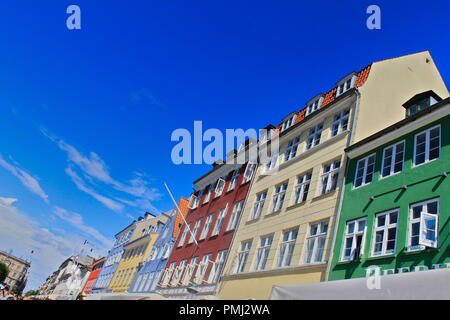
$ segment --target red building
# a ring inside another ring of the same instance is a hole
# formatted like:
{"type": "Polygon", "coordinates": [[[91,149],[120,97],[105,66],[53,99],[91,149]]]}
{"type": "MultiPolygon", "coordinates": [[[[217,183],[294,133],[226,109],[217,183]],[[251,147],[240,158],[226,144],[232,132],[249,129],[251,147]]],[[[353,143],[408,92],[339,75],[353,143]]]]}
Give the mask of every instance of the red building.
{"type": "MultiPolygon", "coordinates": [[[[254,172],[256,168],[256,164],[236,164],[216,162],[212,170],[194,182],[195,190],[190,198],[189,207],[186,218],[187,225],[183,223],[175,245],[159,283],[159,292],[166,295],[184,296],[194,292],[200,295],[214,295],[227,257],[227,253],[240,217],[254,172]]],[[[231,152],[234,158],[235,151],[231,152]]]]}
{"type": "Polygon", "coordinates": [[[85,294],[87,294],[91,293],[91,291],[102,269],[103,265],[105,261],[105,257],[104,257],[97,260],[91,265],[90,264],[89,268],[91,272],[86,282],[82,292],[85,294]]]}

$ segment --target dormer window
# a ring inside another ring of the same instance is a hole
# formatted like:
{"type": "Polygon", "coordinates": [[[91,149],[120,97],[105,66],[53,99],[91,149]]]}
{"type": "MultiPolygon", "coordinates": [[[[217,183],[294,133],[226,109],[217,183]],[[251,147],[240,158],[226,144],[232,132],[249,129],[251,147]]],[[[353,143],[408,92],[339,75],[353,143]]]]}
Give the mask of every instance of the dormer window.
{"type": "Polygon", "coordinates": [[[404,102],[403,106],[406,110],[406,116],[409,117],[414,115],[425,109],[430,107],[438,102],[442,100],[442,98],[431,90],[416,95],[405,103],[404,102]]]}
{"type": "Polygon", "coordinates": [[[320,109],[321,106],[324,98],[323,99],[323,95],[320,95],[311,100],[307,105],[306,116],[307,116],[320,109]]]}
{"type": "Polygon", "coordinates": [[[354,87],[356,81],[356,77],[357,78],[355,73],[352,73],[352,74],[344,78],[344,79],[337,83],[337,90],[336,97],[340,96],[341,95],[349,90],[354,87]]]}
{"type": "Polygon", "coordinates": [[[190,199],[189,206],[190,209],[196,209],[198,207],[199,201],[199,197],[197,197],[197,196],[193,194],[190,199]]]}
{"type": "Polygon", "coordinates": [[[297,117],[297,114],[295,113],[288,116],[288,117],[283,120],[283,123],[281,131],[283,131],[282,132],[286,130],[294,124],[297,117]]]}

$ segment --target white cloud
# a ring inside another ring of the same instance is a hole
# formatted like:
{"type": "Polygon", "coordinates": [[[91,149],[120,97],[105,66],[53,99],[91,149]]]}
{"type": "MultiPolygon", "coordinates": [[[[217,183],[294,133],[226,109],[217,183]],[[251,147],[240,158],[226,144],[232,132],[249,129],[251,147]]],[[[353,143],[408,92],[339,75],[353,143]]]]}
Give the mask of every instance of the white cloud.
{"type": "Polygon", "coordinates": [[[1,166],[10,172],[19,179],[20,182],[33,193],[37,195],[43,199],[47,203],[49,203],[48,196],[43,190],[40,185],[38,179],[32,176],[24,170],[19,167],[17,163],[12,164],[3,159],[3,158],[0,154],[0,166],[1,166]]]}

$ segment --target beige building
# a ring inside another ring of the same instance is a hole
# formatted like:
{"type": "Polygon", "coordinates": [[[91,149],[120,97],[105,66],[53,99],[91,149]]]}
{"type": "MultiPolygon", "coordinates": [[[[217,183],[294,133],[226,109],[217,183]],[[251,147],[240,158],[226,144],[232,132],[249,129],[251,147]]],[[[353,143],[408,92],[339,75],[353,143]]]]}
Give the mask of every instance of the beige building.
{"type": "Polygon", "coordinates": [[[273,285],[303,283],[324,281],[327,277],[327,264],[331,248],[334,227],[346,165],[344,148],[404,118],[405,114],[397,107],[416,93],[432,90],[442,97],[448,97],[448,91],[428,51],[415,54],[373,63],[359,72],[353,72],[339,81],[333,89],[310,100],[301,111],[289,114],[276,129],[271,139],[279,138],[279,152],[272,155],[267,163],[260,164],[247,197],[244,210],[229,253],[218,294],[220,299],[268,299],[273,285]]]}
{"type": "Polygon", "coordinates": [[[0,263],[4,263],[8,267],[9,271],[8,275],[4,282],[10,289],[12,289],[17,286],[22,287],[24,286],[26,279],[27,272],[30,267],[30,262],[20,258],[14,256],[3,251],[0,251],[0,263]]]}

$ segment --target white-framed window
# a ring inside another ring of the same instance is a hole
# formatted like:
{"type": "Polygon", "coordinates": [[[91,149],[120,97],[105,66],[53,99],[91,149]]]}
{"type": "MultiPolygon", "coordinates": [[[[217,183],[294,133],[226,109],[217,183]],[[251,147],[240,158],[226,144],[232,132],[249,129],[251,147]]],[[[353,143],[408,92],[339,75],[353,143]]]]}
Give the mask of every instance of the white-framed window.
{"type": "Polygon", "coordinates": [[[354,188],[355,188],[369,184],[372,182],[374,173],[375,166],[375,162],[376,154],[372,154],[372,155],[366,157],[358,161],[357,164],[354,184],[354,188]]]}
{"type": "Polygon", "coordinates": [[[319,194],[325,194],[333,191],[337,188],[337,184],[339,175],[340,164],[340,160],[335,160],[333,161],[328,163],[323,166],[323,173],[321,179],[321,193],[319,194]]]}
{"type": "Polygon", "coordinates": [[[274,154],[270,156],[270,157],[264,166],[264,173],[267,172],[269,172],[275,168],[276,168],[279,154],[274,154]]]}
{"type": "Polygon", "coordinates": [[[215,214],[209,214],[206,220],[201,234],[199,240],[202,240],[206,238],[210,228],[214,215],[215,214]]]}
{"type": "Polygon", "coordinates": [[[426,247],[437,247],[438,243],[438,219],[440,208],[439,199],[433,199],[431,200],[414,204],[410,206],[409,235],[408,243],[409,245],[407,249],[409,251],[423,250],[426,247]]]}
{"type": "Polygon", "coordinates": [[[335,115],[333,119],[331,134],[331,138],[337,135],[342,132],[346,131],[348,129],[349,117],[349,110],[345,110],[335,115]]]}
{"type": "Polygon", "coordinates": [[[210,283],[214,283],[218,282],[222,273],[228,251],[227,250],[223,250],[218,252],[217,256],[210,273],[208,282],[210,283]]]}
{"type": "Polygon", "coordinates": [[[316,146],[320,143],[321,136],[323,128],[323,124],[322,123],[315,126],[315,127],[311,129],[309,133],[307,142],[306,146],[306,150],[308,150],[316,146]]]}
{"type": "Polygon", "coordinates": [[[239,177],[240,171],[240,169],[236,169],[233,173],[230,181],[229,186],[227,191],[231,191],[232,190],[236,187],[237,181],[239,177]]]}
{"type": "Polygon", "coordinates": [[[254,173],[257,165],[254,163],[248,163],[246,169],[244,173],[244,178],[242,184],[249,182],[251,180],[254,173]]]}
{"type": "Polygon", "coordinates": [[[295,114],[293,115],[283,122],[281,133],[282,132],[284,131],[293,125],[294,124],[297,117],[297,114],[295,114]]]}
{"type": "Polygon", "coordinates": [[[377,214],[375,218],[375,224],[373,240],[372,253],[373,256],[379,256],[391,254],[395,253],[396,246],[398,217],[399,211],[397,210],[393,210],[386,212],[377,214]]]}
{"type": "Polygon", "coordinates": [[[403,166],[405,150],[405,141],[401,141],[384,149],[383,152],[382,170],[381,174],[382,178],[401,172],[403,170],[403,166]]]}
{"type": "Polygon", "coordinates": [[[349,90],[354,87],[356,79],[356,75],[354,75],[344,80],[340,83],[338,84],[336,96],[337,97],[341,95],[349,90]]]}
{"type": "Polygon", "coordinates": [[[208,267],[211,262],[211,254],[207,254],[205,255],[204,255],[197,269],[194,281],[195,281],[196,284],[200,284],[204,281],[204,277],[207,271],[208,267]]]}
{"type": "Polygon", "coordinates": [[[307,239],[307,250],[305,258],[305,263],[308,264],[314,263],[318,263],[322,262],[326,239],[328,228],[328,221],[321,221],[323,222],[312,223],[310,226],[310,230],[307,239]]]}
{"type": "Polygon", "coordinates": [[[275,187],[275,192],[273,198],[271,210],[271,213],[274,212],[281,210],[285,198],[286,192],[288,186],[288,182],[285,182],[275,187]]]}
{"type": "Polygon", "coordinates": [[[257,252],[257,256],[256,260],[255,269],[256,271],[263,270],[265,269],[273,240],[273,234],[271,235],[265,236],[260,238],[260,245],[257,252]]]}
{"type": "Polygon", "coordinates": [[[297,204],[306,201],[310,185],[312,175],[312,171],[311,171],[301,175],[297,177],[297,183],[295,187],[294,194],[293,204],[297,204]]]}
{"type": "Polygon", "coordinates": [[[323,101],[323,97],[319,97],[307,105],[306,116],[307,116],[316,111],[319,109],[323,101]]]}
{"type": "Polygon", "coordinates": [[[173,272],[175,268],[176,262],[172,262],[169,266],[170,267],[165,269],[163,277],[161,279],[162,283],[161,284],[162,287],[166,287],[171,279],[173,272]]]}
{"type": "Polygon", "coordinates": [[[198,265],[198,257],[195,257],[191,259],[191,261],[187,267],[182,279],[182,284],[185,285],[189,285],[191,282],[192,277],[194,273],[195,269],[198,265]]]}
{"type": "Polygon", "coordinates": [[[196,222],[196,223],[193,230],[192,235],[191,235],[188,243],[190,244],[190,243],[194,242],[194,239],[195,241],[201,224],[202,223],[202,219],[198,219],[196,222]]]}
{"type": "Polygon", "coordinates": [[[347,222],[345,231],[344,246],[341,259],[343,261],[348,261],[353,260],[358,257],[362,255],[364,250],[365,236],[367,229],[367,218],[361,218],[347,222]]]}
{"type": "Polygon", "coordinates": [[[214,187],[213,185],[209,185],[208,188],[205,198],[203,202],[203,204],[208,203],[211,197],[212,191],[214,187]]]}
{"type": "Polygon", "coordinates": [[[224,223],[228,208],[228,204],[227,203],[226,207],[220,210],[219,215],[216,222],[215,226],[211,235],[212,236],[218,235],[220,232],[224,223]]]}
{"type": "Polygon", "coordinates": [[[183,259],[180,263],[174,270],[171,282],[170,281],[171,286],[177,286],[183,274],[183,272],[187,262],[187,259],[183,259]]]}
{"type": "Polygon", "coordinates": [[[161,259],[168,259],[173,248],[173,244],[167,244],[164,246],[164,250],[163,250],[161,255],[161,259]]]}
{"type": "Polygon", "coordinates": [[[259,218],[260,217],[264,206],[265,200],[267,196],[267,190],[261,192],[256,195],[256,200],[253,207],[251,216],[250,220],[254,220],[259,218]]]}
{"type": "Polygon", "coordinates": [[[440,151],[441,145],[440,138],[441,134],[440,125],[434,127],[415,135],[414,152],[414,166],[429,162],[436,159],[440,157],[440,151]]]}
{"type": "Polygon", "coordinates": [[[178,244],[178,248],[179,247],[183,246],[186,239],[188,233],[191,227],[192,223],[188,223],[190,224],[186,225],[183,231],[182,235],[178,244]]]}
{"type": "Polygon", "coordinates": [[[247,261],[252,244],[252,240],[245,240],[247,241],[242,241],[241,244],[240,251],[238,252],[235,273],[240,273],[244,272],[247,261]]]}
{"type": "Polygon", "coordinates": [[[285,152],[285,157],[284,162],[286,162],[295,157],[297,152],[298,147],[300,140],[298,136],[290,141],[289,142],[287,148],[285,152]]]}
{"type": "Polygon", "coordinates": [[[281,241],[277,265],[279,267],[287,267],[291,265],[292,258],[295,245],[298,234],[298,228],[296,228],[283,232],[282,239],[282,243],[281,241]]]}
{"type": "Polygon", "coordinates": [[[219,197],[223,192],[225,185],[226,182],[225,181],[223,178],[219,178],[216,185],[215,193],[215,197],[219,197]]]}
{"type": "Polygon", "coordinates": [[[199,199],[196,195],[192,194],[189,202],[189,209],[193,209],[197,208],[199,203],[199,199]]]}
{"type": "Polygon", "coordinates": [[[234,230],[235,229],[237,225],[243,208],[244,200],[242,200],[235,203],[233,209],[226,231],[234,230]]]}

